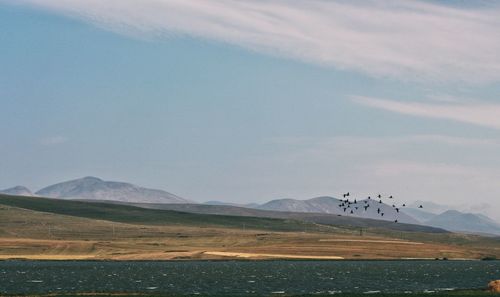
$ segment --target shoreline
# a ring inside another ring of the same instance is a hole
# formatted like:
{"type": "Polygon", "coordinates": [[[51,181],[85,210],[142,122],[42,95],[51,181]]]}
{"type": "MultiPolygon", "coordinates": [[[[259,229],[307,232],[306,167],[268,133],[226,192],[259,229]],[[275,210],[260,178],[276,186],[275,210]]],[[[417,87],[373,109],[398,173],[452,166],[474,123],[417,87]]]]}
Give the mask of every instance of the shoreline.
{"type": "Polygon", "coordinates": [[[491,262],[500,261],[499,259],[492,260],[472,259],[448,259],[414,258],[388,259],[380,258],[361,259],[351,258],[332,259],[318,258],[304,258],[300,257],[294,258],[249,258],[235,257],[233,258],[228,257],[224,258],[204,259],[121,259],[102,259],[88,258],[84,259],[80,258],[63,258],[65,259],[57,258],[50,259],[34,258],[33,259],[27,258],[16,258],[0,259],[0,262],[13,262],[17,261],[28,262],[105,262],[261,262],[284,261],[310,261],[333,262],[411,262],[423,262],[427,261],[432,262],[482,262],[480,261],[491,262]]]}

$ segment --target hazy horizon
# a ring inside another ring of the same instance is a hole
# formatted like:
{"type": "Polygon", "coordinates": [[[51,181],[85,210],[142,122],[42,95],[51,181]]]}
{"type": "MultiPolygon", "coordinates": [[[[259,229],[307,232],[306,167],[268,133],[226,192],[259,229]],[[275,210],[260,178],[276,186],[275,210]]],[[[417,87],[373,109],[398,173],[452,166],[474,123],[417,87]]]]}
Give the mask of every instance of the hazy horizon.
{"type": "Polygon", "coordinates": [[[142,1],[44,0],[0,0],[0,40],[2,47],[0,58],[0,96],[2,115],[0,122],[0,189],[23,185],[34,191],[54,183],[89,176],[159,189],[200,202],[214,200],[240,203],[261,202],[282,198],[305,199],[324,195],[337,197],[347,190],[361,197],[375,193],[391,194],[407,201],[423,200],[450,205],[468,205],[499,219],[500,143],[500,1],[494,1],[381,1],[252,1],[146,0],[142,1]]]}

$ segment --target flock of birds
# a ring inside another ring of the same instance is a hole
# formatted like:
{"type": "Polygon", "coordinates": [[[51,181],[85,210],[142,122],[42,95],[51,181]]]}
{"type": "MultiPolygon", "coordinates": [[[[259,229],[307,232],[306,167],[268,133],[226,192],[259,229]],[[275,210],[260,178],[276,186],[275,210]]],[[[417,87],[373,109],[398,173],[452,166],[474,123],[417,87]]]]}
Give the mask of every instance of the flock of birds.
{"type": "MultiPolygon", "coordinates": [[[[392,195],[384,197],[380,194],[376,195],[376,199],[372,199],[371,196],[368,196],[367,199],[358,202],[357,199],[350,200],[350,192],[342,194],[343,199],[339,205],[339,208],[343,209],[343,212],[347,214],[355,214],[361,211],[367,212],[370,207],[377,207],[377,214],[383,218],[385,214],[381,208],[376,206],[382,204],[382,199],[395,199],[392,195]]],[[[396,213],[400,213],[401,208],[407,207],[405,203],[404,203],[397,207],[396,203],[392,204],[392,208],[396,213]]],[[[419,205],[418,208],[422,209],[424,205],[419,205]]],[[[399,223],[397,218],[393,221],[396,223],[399,223]]]]}

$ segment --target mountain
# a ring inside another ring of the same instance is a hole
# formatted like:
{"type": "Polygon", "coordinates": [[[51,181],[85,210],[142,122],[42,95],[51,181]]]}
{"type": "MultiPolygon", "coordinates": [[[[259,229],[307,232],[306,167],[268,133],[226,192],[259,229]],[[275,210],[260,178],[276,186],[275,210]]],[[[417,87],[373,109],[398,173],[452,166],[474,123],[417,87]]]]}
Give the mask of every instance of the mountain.
{"type": "Polygon", "coordinates": [[[131,184],[122,182],[104,181],[95,177],[85,177],[83,178],[64,182],[49,186],[38,191],[35,193],[39,196],[54,198],[69,199],[102,200],[106,200],[126,202],[151,203],[191,203],[187,200],[165,191],[145,188],[131,184]]]}
{"type": "Polygon", "coordinates": [[[420,201],[416,201],[408,206],[410,208],[414,208],[419,209],[419,206],[422,205],[426,212],[436,214],[440,214],[446,211],[454,208],[450,206],[439,204],[434,202],[426,201],[422,201],[418,200],[420,201]]]}
{"type": "MultiPolygon", "coordinates": [[[[276,199],[278,200],[273,200],[266,203],[257,207],[257,209],[266,210],[276,211],[291,212],[302,212],[323,213],[333,213],[327,209],[321,210],[323,209],[318,208],[312,204],[305,200],[287,199],[276,199]]],[[[338,205],[341,201],[332,197],[332,205],[334,204],[338,205]]]]}
{"type": "Polygon", "coordinates": [[[437,214],[436,214],[419,209],[410,207],[411,208],[406,208],[404,209],[404,213],[405,213],[412,217],[418,221],[422,223],[424,223],[429,220],[437,216],[437,214]]]}
{"type": "Polygon", "coordinates": [[[321,197],[318,197],[307,200],[284,199],[272,200],[256,208],[263,210],[310,213],[335,214],[339,215],[390,221],[398,220],[398,222],[412,224],[419,224],[420,222],[402,211],[398,212],[391,206],[373,199],[359,200],[349,206],[342,206],[342,201],[332,197],[325,196],[321,197]],[[365,211],[364,206],[369,206],[365,211]],[[382,212],[384,216],[381,215],[382,212]]]}
{"type": "Polygon", "coordinates": [[[34,196],[32,192],[27,188],[23,186],[18,186],[3,190],[0,190],[0,193],[4,194],[20,196],[34,196]]]}
{"type": "Polygon", "coordinates": [[[491,219],[483,215],[477,214],[468,213],[464,213],[454,210],[448,210],[437,216],[425,222],[426,225],[442,228],[447,230],[454,231],[489,234],[500,235],[500,225],[491,219]]]}
{"type": "Polygon", "coordinates": [[[450,231],[461,232],[496,235],[500,235],[500,224],[495,221],[484,214],[459,211],[454,209],[446,209],[446,206],[430,202],[417,201],[408,208],[404,208],[404,212],[419,221],[421,224],[445,229],[450,231]],[[412,206],[423,205],[425,210],[414,208],[412,206]],[[445,210],[439,213],[433,213],[445,209],[445,210]]]}

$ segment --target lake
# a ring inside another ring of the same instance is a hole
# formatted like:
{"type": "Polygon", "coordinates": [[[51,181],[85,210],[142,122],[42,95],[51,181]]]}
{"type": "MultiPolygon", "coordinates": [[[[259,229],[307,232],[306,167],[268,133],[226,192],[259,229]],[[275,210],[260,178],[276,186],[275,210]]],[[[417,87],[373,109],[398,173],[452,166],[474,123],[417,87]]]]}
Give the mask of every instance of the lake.
{"type": "Polygon", "coordinates": [[[143,262],[44,261],[0,261],[0,294],[17,294],[71,292],[139,292],[189,294],[223,294],[237,295],[281,293],[292,294],[377,292],[417,292],[459,289],[484,288],[490,280],[500,279],[500,262],[494,261],[252,261],[202,261],[170,262],[151,261],[143,262]]]}

